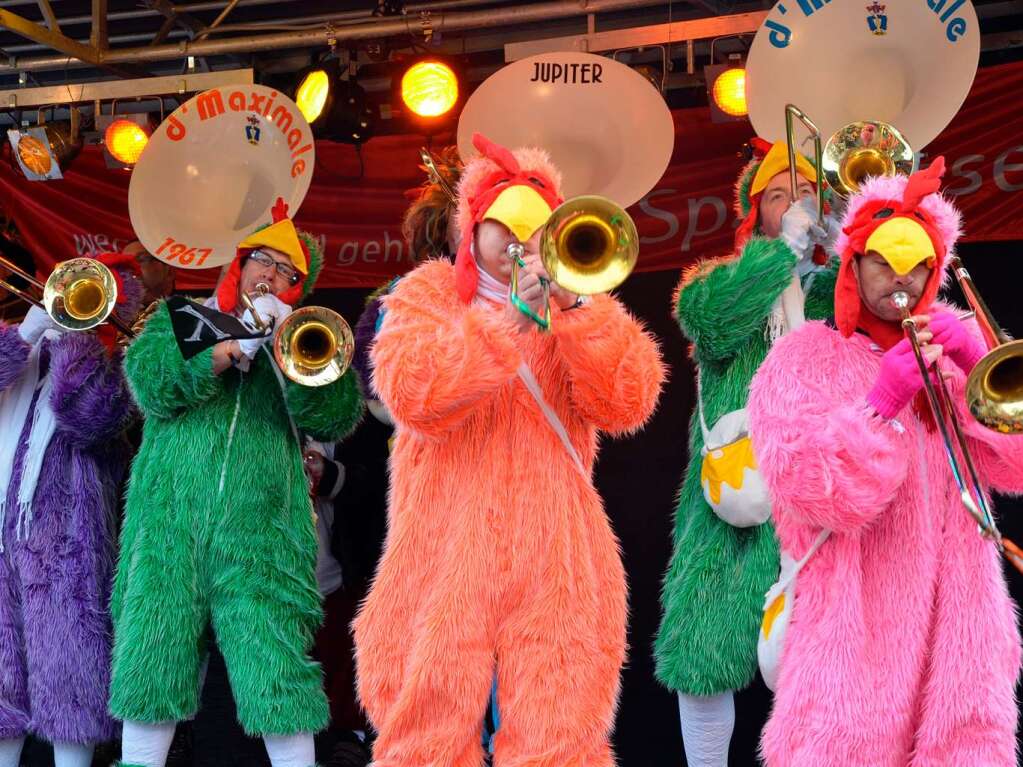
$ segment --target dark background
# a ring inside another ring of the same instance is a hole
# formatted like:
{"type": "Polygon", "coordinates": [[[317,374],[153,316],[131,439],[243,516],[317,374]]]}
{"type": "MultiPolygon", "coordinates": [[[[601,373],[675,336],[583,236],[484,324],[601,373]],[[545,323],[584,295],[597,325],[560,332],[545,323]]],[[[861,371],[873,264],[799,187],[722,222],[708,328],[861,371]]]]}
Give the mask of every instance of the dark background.
{"type": "MultiPolygon", "coordinates": [[[[595,476],[614,527],[621,540],[630,587],[629,660],[623,674],[623,686],[614,738],[621,767],[679,767],[683,762],[675,697],[654,681],[651,647],[660,617],[659,597],[660,581],[670,553],[675,497],[686,460],[687,426],[694,395],[693,378],[682,337],[669,309],[679,275],[677,271],[634,274],[617,293],[661,340],[663,354],[672,369],[656,413],[646,429],[631,439],[604,441],[595,476]]],[[[236,725],[223,671],[215,659],[207,686],[203,711],[195,723],[181,727],[172,765],[254,766],[266,758],[260,741],[245,740],[236,725]]],[[[996,318],[1008,332],[1023,335],[1023,301],[1020,296],[1023,250],[1019,242],[964,245],[959,250],[996,318]]],[[[770,694],[760,681],[737,696],[736,725],[729,764],[739,767],[755,766],[758,736],[769,711],[770,694]]],[[[387,430],[369,416],[344,447],[344,460],[366,463],[372,470],[375,498],[382,498],[385,470],[387,430]]],[[[313,302],[336,308],[354,325],[368,291],[324,290],[314,295],[313,302]]],[[[1018,542],[1023,541],[1023,505],[1016,499],[997,499],[1003,533],[1018,542]]],[[[45,746],[34,745],[26,749],[25,764],[35,767],[51,764],[45,746]]],[[[1023,596],[1023,578],[1007,567],[1011,593],[1018,602],[1023,596]]],[[[965,304],[955,285],[946,292],[954,302],[965,304]]],[[[359,507],[346,510],[348,514],[361,514],[359,507]]]]}

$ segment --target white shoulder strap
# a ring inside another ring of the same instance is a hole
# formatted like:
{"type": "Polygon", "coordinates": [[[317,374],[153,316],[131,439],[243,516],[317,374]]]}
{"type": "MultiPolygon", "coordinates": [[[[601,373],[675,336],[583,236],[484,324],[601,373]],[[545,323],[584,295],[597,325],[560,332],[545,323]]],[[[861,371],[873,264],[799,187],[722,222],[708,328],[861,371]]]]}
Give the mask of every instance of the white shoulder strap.
{"type": "Polygon", "coordinates": [[[527,363],[523,361],[518,368],[517,373],[527,389],[539,406],[551,427],[560,439],[569,455],[582,476],[589,481],[589,476],[585,469],[580,457],[570,439],[566,429],[557,414],[544,399],[540,386],[527,363]]]}

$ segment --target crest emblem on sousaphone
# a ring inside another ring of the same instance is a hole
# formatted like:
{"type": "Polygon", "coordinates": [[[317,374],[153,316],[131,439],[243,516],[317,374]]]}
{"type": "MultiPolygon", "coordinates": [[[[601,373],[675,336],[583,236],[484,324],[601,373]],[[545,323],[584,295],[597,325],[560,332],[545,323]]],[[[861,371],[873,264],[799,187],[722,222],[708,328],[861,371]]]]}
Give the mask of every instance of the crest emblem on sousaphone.
{"type": "Polygon", "coordinates": [[[562,174],[565,197],[600,195],[625,208],[639,201],[660,179],[669,163],[674,143],[674,123],[663,97],[643,76],[622,63],[601,56],[576,52],[557,52],[528,57],[503,67],[478,87],[465,104],[458,123],[458,148],[464,161],[477,154],[471,139],[475,131],[507,147],[533,146],[545,148],[562,174]]]}
{"type": "Polygon", "coordinates": [[[196,95],[168,116],[154,133],[133,172],[129,189],[129,214],[137,236],[150,253],[176,267],[197,269],[221,266],[234,259],[236,244],[260,225],[271,222],[270,210],[278,197],[282,197],[291,211],[297,211],[309,188],[314,166],[315,148],[311,129],[292,99],[264,85],[223,86],[196,95]]]}

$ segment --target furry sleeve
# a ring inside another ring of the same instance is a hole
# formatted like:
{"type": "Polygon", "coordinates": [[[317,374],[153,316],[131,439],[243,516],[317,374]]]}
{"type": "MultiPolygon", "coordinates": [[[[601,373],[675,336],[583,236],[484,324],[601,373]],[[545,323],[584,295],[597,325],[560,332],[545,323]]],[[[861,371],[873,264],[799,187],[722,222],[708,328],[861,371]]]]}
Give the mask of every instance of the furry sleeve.
{"type": "Polygon", "coordinates": [[[773,498],[775,515],[779,522],[789,522],[841,532],[852,532],[874,520],[893,499],[907,472],[907,437],[892,424],[871,413],[849,372],[856,359],[842,348],[850,343],[821,323],[812,322],[778,341],[753,379],[748,404],[750,429],[758,466],[773,498]]]}
{"type": "Polygon", "coordinates": [[[373,387],[397,422],[427,434],[440,434],[452,429],[513,378],[521,359],[516,340],[517,331],[501,314],[476,306],[466,307],[458,302],[451,264],[435,261],[426,263],[404,278],[384,301],[388,314],[372,348],[373,387]]]}
{"type": "Polygon", "coordinates": [[[103,444],[117,437],[131,423],[136,411],[122,371],[121,354],[117,350],[112,357],[93,333],[68,332],[51,345],[50,374],[53,386],[51,405],[57,421],[58,428],[79,445],[86,448],[103,444]]]}
{"type": "Polygon", "coordinates": [[[328,442],[336,441],[351,433],[363,416],[364,404],[356,370],[351,366],[342,377],[332,383],[318,387],[303,386],[287,380],[287,405],[297,427],[317,440],[328,442]]]}
{"type": "Polygon", "coordinates": [[[148,320],[143,331],[128,347],[124,362],[125,373],[136,401],[145,416],[166,419],[173,418],[180,412],[204,402],[222,390],[222,380],[213,373],[212,348],[204,351],[188,360],[183,359],[174,336],[170,315],[164,303],[148,320]]]}
{"type": "Polygon", "coordinates": [[[567,368],[573,403],[584,419],[604,431],[622,433],[637,429],[645,423],[655,408],[665,376],[665,369],[656,340],[614,299],[608,296],[595,296],[592,301],[578,309],[560,313],[554,319],[551,326],[567,368]]]}
{"type": "Polygon", "coordinates": [[[18,325],[0,325],[0,392],[4,391],[14,383],[22,374],[27,363],[29,352],[31,348],[20,336],[18,325]]]}
{"type": "Polygon", "coordinates": [[[703,261],[685,272],[680,286],[676,312],[683,331],[695,346],[695,355],[698,362],[729,360],[745,348],[751,335],[762,332],[775,302],[792,279],[797,258],[781,239],[752,238],[746,243],[739,257],[703,261]]]}

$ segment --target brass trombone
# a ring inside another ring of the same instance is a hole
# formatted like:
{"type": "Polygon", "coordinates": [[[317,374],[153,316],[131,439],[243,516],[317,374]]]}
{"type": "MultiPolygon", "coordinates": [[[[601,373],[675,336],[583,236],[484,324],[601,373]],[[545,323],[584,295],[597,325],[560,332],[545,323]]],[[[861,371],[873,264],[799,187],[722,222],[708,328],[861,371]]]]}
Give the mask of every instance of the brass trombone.
{"type": "MultiPolygon", "coordinates": [[[[605,197],[594,195],[582,195],[566,201],[552,213],[542,230],[540,244],[541,259],[551,280],[566,290],[581,295],[591,295],[608,291],[620,285],[634,269],[639,253],[639,237],[633,220],[624,209],[605,197]]],[[[514,305],[545,330],[549,329],[551,318],[548,280],[542,280],[544,295],[544,313],[540,316],[518,296],[519,269],[524,265],[524,247],[517,242],[508,246],[507,253],[513,260],[511,284],[511,299],[514,305]]]]}
{"type": "MultiPolygon", "coordinates": [[[[354,336],[350,327],[341,315],[325,307],[305,307],[292,312],[274,331],[273,348],[274,358],[283,374],[296,383],[307,386],[322,386],[337,380],[347,371],[354,355],[354,336]]],[[[269,325],[258,313],[248,295],[242,293],[241,301],[251,313],[255,324],[262,330],[268,329],[269,325]]],[[[258,283],[255,290],[261,295],[269,293],[269,286],[265,283],[258,283]]]]}
{"type": "MultiPolygon", "coordinates": [[[[1023,550],[1001,535],[994,520],[944,378],[935,363],[929,370],[923,357],[915,321],[910,317],[909,294],[898,290],[891,297],[903,318],[902,325],[911,344],[923,382],[931,412],[939,430],[962,504],[978,524],[984,536],[990,538],[1016,569],[1023,573],[1023,550]]],[[[1010,342],[994,321],[958,257],[953,257],[953,267],[986,338],[989,331],[1000,343],[975,366],[967,381],[967,396],[971,411],[975,413],[973,397],[982,412],[991,412],[1003,416],[983,425],[1005,432],[1002,418],[1015,419],[1016,431],[1023,427],[1019,417],[1023,409],[1023,377],[1023,342],[1010,342]]]]}
{"type": "Polygon", "coordinates": [[[0,256],[0,265],[42,292],[42,299],[38,298],[28,291],[20,289],[5,280],[0,280],[0,287],[27,302],[45,310],[56,324],[67,330],[77,331],[90,330],[107,321],[114,325],[125,337],[134,338],[134,331],[113,314],[117,298],[116,282],[110,269],[97,260],[89,258],[75,258],[57,264],[45,284],[4,257],[0,256]]]}

